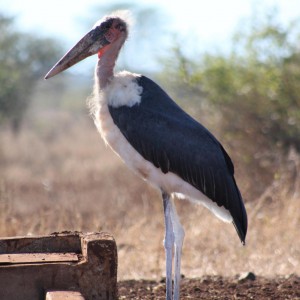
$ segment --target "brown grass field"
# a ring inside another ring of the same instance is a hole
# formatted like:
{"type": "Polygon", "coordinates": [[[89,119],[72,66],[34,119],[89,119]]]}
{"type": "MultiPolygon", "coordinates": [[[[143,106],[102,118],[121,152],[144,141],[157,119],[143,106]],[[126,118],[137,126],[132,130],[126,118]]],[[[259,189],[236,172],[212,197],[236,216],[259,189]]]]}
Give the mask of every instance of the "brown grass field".
{"type": "MultiPolygon", "coordinates": [[[[163,244],[164,228],[161,198],[159,193],[135,175],[130,172],[111,150],[105,147],[91,120],[88,116],[76,118],[63,113],[55,116],[50,114],[41,124],[25,127],[17,137],[4,128],[0,132],[0,236],[48,234],[54,232],[67,230],[90,231],[106,231],[111,233],[117,242],[119,263],[118,274],[119,280],[134,279],[158,279],[164,276],[165,261],[163,244]]],[[[249,228],[245,248],[241,244],[233,226],[219,221],[206,209],[183,200],[177,200],[177,209],[186,232],[183,249],[182,272],[188,278],[207,276],[233,276],[250,270],[259,276],[270,277],[300,273],[300,157],[292,152],[288,166],[283,166],[280,175],[267,185],[263,193],[253,199],[253,195],[257,195],[249,181],[255,182],[256,178],[247,178],[247,171],[237,168],[236,177],[245,200],[249,221],[249,228]]],[[[239,162],[235,160],[237,166],[239,162]]]]}

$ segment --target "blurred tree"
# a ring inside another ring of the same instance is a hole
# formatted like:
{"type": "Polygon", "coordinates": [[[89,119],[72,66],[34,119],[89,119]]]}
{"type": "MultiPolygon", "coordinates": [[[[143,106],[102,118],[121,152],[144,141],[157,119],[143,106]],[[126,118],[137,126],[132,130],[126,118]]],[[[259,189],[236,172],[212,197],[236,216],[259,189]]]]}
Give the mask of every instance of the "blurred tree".
{"type": "Polygon", "coordinates": [[[251,141],[260,149],[270,149],[277,147],[288,149],[291,145],[300,151],[300,50],[299,45],[300,27],[298,22],[293,22],[287,26],[283,26],[278,22],[277,13],[273,11],[269,15],[262,17],[257,16],[245,23],[243,27],[234,37],[230,54],[207,54],[197,61],[186,58],[177,46],[173,51],[172,63],[166,63],[164,80],[172,79],[173,85],[182,90],[189,90],[192,95],[200,94],[206,103],[212,104],[215,109],[222,114],[221,135],[227,137],[239,135],[247,145],[251,141]]]}
{"type": "Polygon", "coordinates": [[[61,52],[54,40],[45,38],[39,38],[27,33],[22,33],[15,30],[13,26],[14,22],[13,18],[4,16],[0,14],[0,29],[1,33],[0,40],[0,125],[6,122],[10,123],[14,131],[18,131],[22,122],[24,114],[29,105],[32,92],[38,80],[40,80],[47,70],[55,61],[60,56],[61,52]]]}

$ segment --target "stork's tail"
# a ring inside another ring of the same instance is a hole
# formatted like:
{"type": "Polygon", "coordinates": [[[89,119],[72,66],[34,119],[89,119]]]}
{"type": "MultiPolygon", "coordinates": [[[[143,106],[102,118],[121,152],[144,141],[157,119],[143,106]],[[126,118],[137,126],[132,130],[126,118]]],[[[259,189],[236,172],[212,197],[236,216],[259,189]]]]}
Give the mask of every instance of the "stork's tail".
{"type": "Polygon", "coordinates": [[[246,210],[243,201],[241,194],[234,178],[235,177],[232,177],[234,185],[235,185],[235,201],[233,201],[231,206],[229,210],[233,218],[233,224],[241,241],[244,246],[245,244],[245,240],[247,232],[248,223],[246,210]]]}
{"type": "Polygon", "coordinates": [[[241,241],[244,246],[245,244],[245,240],[247,232],[248,223],[246,210],[240,193],[238,189],[237,187],[237,189],[239,194],[240,202],[239,200],[240,208],[239,213],[237,216],[233,216],[233,224],[241,241]]]}
{"type": "Polygon", "coordinates": [[[241,241],[244,246],[245,244],[245,240],[246,236],[247,228],[246,231],[242,230],[240,224],[239,225],[235,222],[234,221],[232,222],[234,226],[241,241]]]}

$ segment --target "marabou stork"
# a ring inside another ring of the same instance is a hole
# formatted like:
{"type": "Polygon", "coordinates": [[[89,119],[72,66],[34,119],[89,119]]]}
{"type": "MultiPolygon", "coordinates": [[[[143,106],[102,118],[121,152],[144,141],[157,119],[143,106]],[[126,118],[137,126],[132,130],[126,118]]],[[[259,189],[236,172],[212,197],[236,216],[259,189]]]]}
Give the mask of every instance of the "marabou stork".
{"type": "Polygon", "coordinates": [[[166,299],[179,299],[180,271],[181,252],[184,235],[184,230],[179,221],[172,195],[178,195],[204,205],[223,221],[232,222],[243,245],[247,230],[247,217],[242,198],[234,178],[234,166],[229,156],[215,137],[205,128],[180,108],[155,82],[144,76],[125,71],[115,74],[114,67],[120,50],[128,36],[128,20],[122,13],[118,12],[102,18],[73,48],[68,51],[46,75],[45,79],[52,77],[91,55],[98,54],[98,60],[95,71],[95,81],[92,111],[95,123],[103,139],[122,160],[126,163],[129,168],[156,187],[161,191],[163,202],[165,225],[165,235],[164,244],[166,256],[166,299]],[[174,290],[172,294],[172,271],[173,249],[174,251],[174,290]]]}

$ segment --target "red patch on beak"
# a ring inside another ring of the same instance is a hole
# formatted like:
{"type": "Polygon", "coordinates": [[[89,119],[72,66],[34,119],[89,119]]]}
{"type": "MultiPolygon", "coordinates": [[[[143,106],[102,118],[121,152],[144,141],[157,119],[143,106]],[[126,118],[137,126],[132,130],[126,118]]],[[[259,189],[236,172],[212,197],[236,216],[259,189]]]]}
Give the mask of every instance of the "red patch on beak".
{"type": "Polygon", "coordinates": [[[104,51],[102,50],[105,48],[103,48],[99,50],[98,53],[98,58],[100,59],[102,56],[104,51]]]}
{"type": "Polygon", "coordinates": [[[102,48],[98,51],[98,58],[100,59],[108,49],[109,47],[109,45],[106,46],[102,48]]]}

